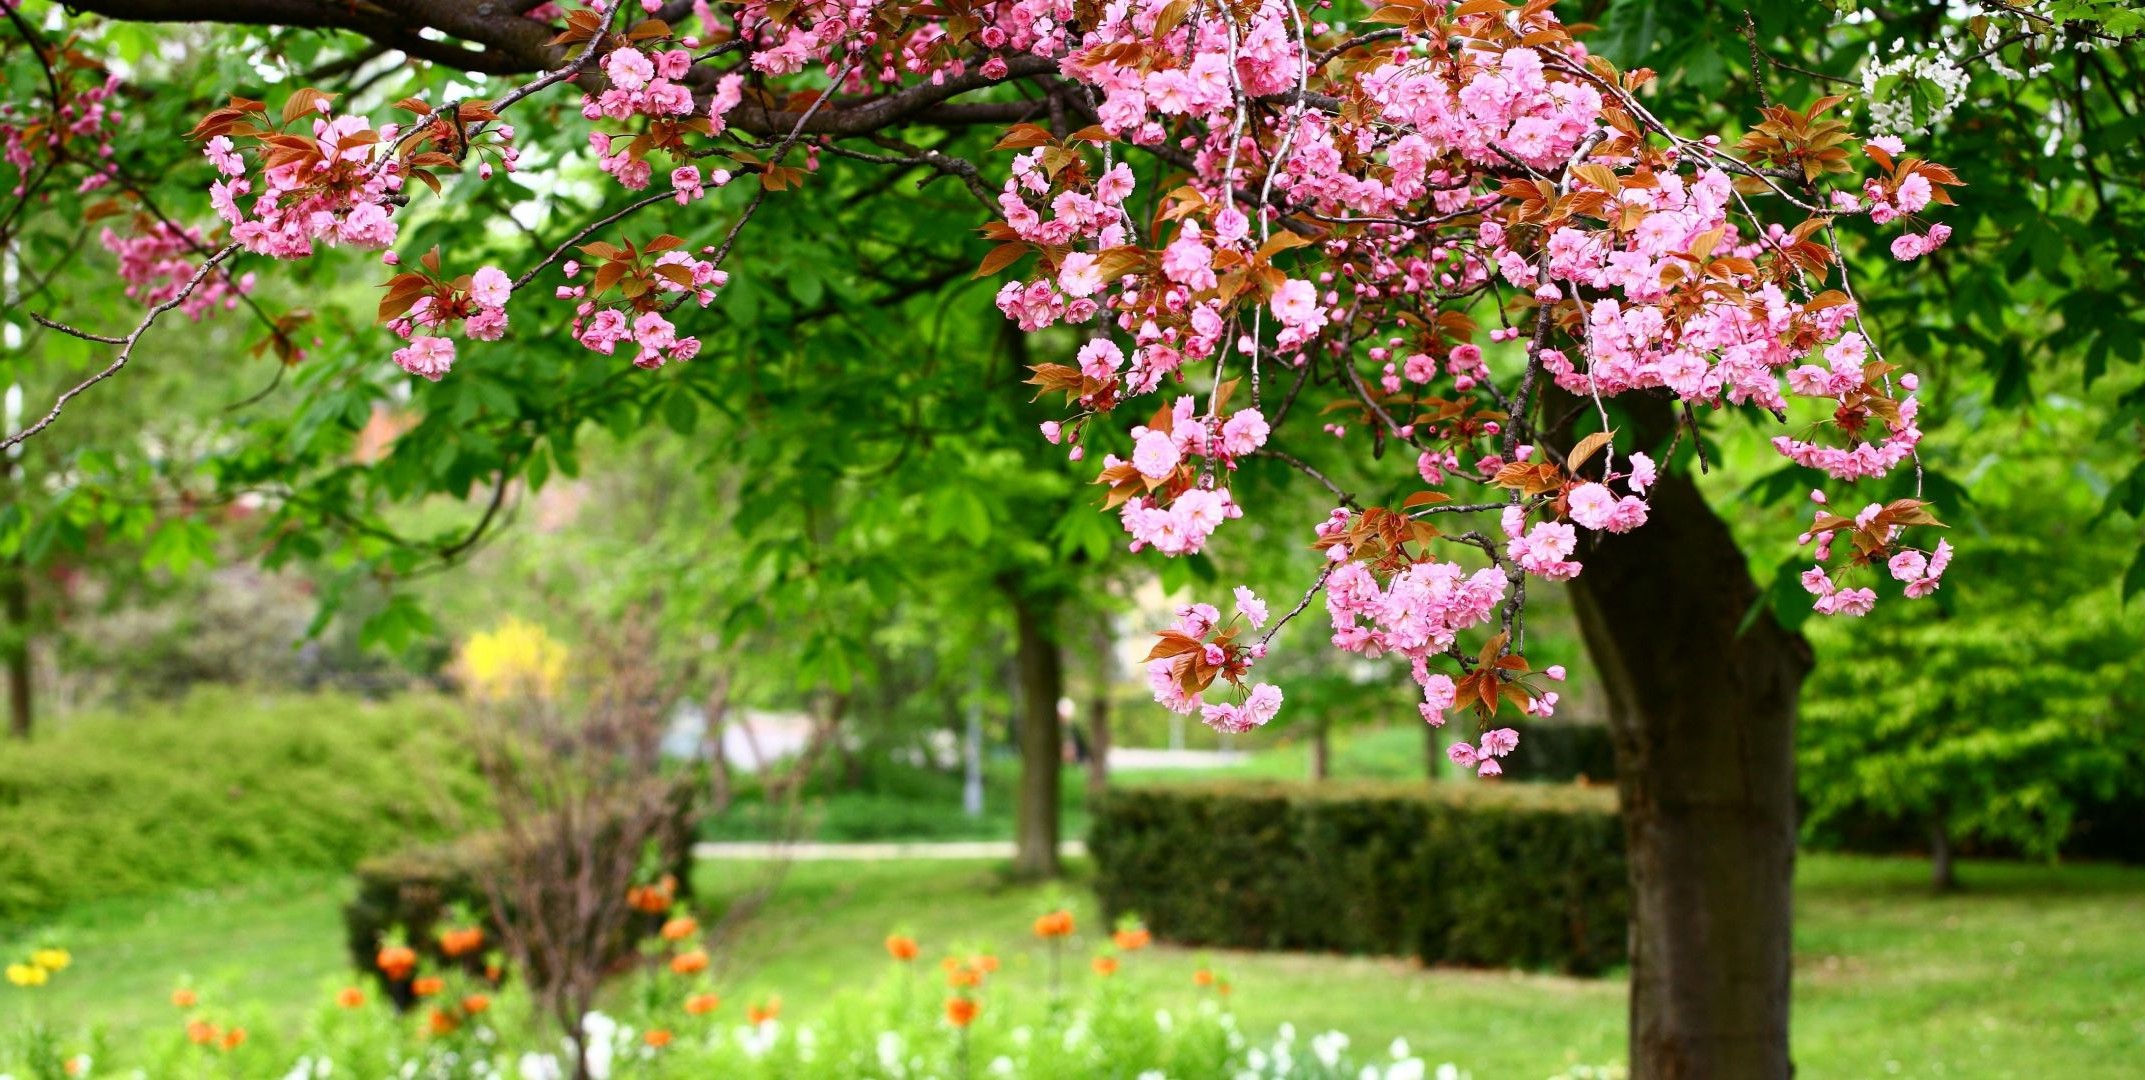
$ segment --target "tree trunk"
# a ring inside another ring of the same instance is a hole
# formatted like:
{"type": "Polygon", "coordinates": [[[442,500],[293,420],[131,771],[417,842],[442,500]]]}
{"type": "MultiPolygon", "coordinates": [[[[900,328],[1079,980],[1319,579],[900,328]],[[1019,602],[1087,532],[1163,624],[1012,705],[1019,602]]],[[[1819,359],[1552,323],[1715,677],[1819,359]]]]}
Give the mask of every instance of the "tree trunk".
{"type": "Polygon", "coordinates": [[[726,750],[726,730],[730,699],[730,677],[725,669],[715,674],[705,701],[705,725],[703,740],[709,763],[710,779],[710,813],[718,815],[728,812],[733,796],[733,784],[726,750]]]}
{"type": "Polygon", "coordinates": [[[1015,593],[1011,594],[1016,624],[1016,664],[1020,709],[1018,737],[1021,765],[1016,805],[1016,848],[1014,875],[1026,879],[1054,878],[1061,872],[1058,858],[1060,789],[1062,765],[1062,734],[1058,703],[1063,693],[1063,652],[1053,624],[1054,605],[1015,593]]]}
{"type": "MultiPolygon", "coordinates": [[[[24,556],[18,551],[0,565],[0,603],[5,606],[6,632],[0,638],[0,651],[4,651],[8,691],[9,731],[17,739],[28,740],[33,730],[32,655],[29,592],[29,570],[24,556]]],[[[9,490],[11,498],[19,482],[20,466],[12,457],[0,457],[0,487],[9,490]]],[[[16,426],[11,417],[9,427],[16,426]]]]}
{"type": "Polygon", "coordinates": [[[1571,587],[1582,630],[1606,691],[1616,749],[1632,891],[1630,1032],[1631,1075],[1637,1080],[1785,1080],[1792,1075],[1788,1036],[1791,959],[1791,884],[1796,841],[1793,731],[1799,688],[1811,662],[1807,644],[1763,613],[1737,633],[1760,593],[1733,538],[1688,477],[1668,473],[1653,490],[1651,522],[1630,534],[1604,537],[1577,555],[1587,566],[1571,587]]]}
{"type": "Polygon", "coordinates": [[[33,711],[31,638],[26,567],[18,556],[0,573],[0,592],[4,592],[4,602],[7,619],[5,643],[9,709],[9,730],[14,737],[24,740],[31,738],[34,720],[33,711]]]}
{"type": "Polygon", "coordinates": [[[1325,781],[1331,776],[1331,745],[1329,724],[1323,717],[1314,722],[1310,768],[1312,781],[1325,781]]]}
{"type": "Polygon", "coordinates": [[[1089,701],[1087,729],[1090,755],[1086,786],[1090,795],[1098,795],[1106,791],[1109,781],[1109,756],[1112,743],[1110,725],[1111,693],[1115,672],[1113,646],[1106,616],[1097,619],[1094,637],[1094,680],[1089,701]]]}
{"type": "Polygon", "coordinates": [[[1426,778],[1433,782],[1444,776],[1445,756],[1439,728],[1424,724],[1426,778]]]}
{"type": "Polygon", "coordinates": [[[1931,821],[1931,863],[1933,888],[1939,892],[1949,892],[1957,889],[1958,885],[1954,862],[1954,853],[1948,828],[1943,816],[1939,814],[1931,821]]]}

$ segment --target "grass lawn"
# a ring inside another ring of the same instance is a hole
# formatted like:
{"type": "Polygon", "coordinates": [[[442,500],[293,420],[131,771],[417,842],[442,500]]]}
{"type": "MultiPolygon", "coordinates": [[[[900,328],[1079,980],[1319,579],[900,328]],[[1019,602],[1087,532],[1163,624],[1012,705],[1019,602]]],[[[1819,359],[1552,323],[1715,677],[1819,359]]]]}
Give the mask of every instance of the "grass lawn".
{"type": "MultiPolygon", "coordinates": [[[[1796,1056],[1805,1076],[2021,1077],[2137,1075],[2145,1048],[2145,868],[1967,863],[1965,893],[1934,898],[1918,861],[1808,855],[1798,881],[1796,1056]]],[[[0,1029],[35,1009],[49,1021],[108,1025],[116,1035],[171,1021],[165,996],[180,976],[275,1006],[262,1021],[292,1023],[333,980],[346,979],[337,911],[345,887],[339,877],[297,875],[214,892],[83,906],[43,930],[76,953],[76,965],[34,996],[0,986],[0,1029]]],[[[1623,982],[1523,974],[1424,969],[1393,960],[1218,952],[1205,957],[1233,984],[1232,1005],[1249,1028],[1340,1029],[1378,1043],[1402,1035],[1433,1060],[1453,1060],[1481,1079],[1543,1076],[1570,1062],[1611,1060],[1622,1051],[1623,982]]],[[[928,960],[951,948],[996,948],[1005,962],[999,993],[1034,991],[1046,979],[1047,957],[1025,933],[1032,915],[1060,896],[1082,916],[1082,943],[1094,940],[1092,901],[1080,887],[1010,887],[985,863],[804,863],[789,867],[765,910],[737,926],[724,977],[733,1002],[779,992],[790,1016],[808,1016],[844,986],[876,978],[883,969],[882,937],[897,929],[923,939],[928,960]]],[[[1167,999],[1190,1001],[1197,956],[1161,947],[1130,961],[1121,977],[1145,981],[1167,999]]],[[[703,894],[717,903],[769,880],[766,866],[721,862],[703,867],[703,894]]],[[[1067,960],[1068,977],[1086,977],[1083,953],[1067,960]]]]}

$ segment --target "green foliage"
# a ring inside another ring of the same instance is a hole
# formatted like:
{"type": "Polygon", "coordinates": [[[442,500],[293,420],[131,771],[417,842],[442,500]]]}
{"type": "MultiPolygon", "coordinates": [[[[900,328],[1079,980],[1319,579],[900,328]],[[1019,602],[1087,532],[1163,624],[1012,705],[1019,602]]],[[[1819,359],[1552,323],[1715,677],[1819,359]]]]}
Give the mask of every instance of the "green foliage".
{"type": "Polygon", "coordinates": [[[1986,593],[1963,600],[1952,617],[1914,620],[1886,618],[1849,639],[1844,632],[1823,635],[1827,659],[1812,679],[1802,722],[1801,785],[1809,809],[1807,828],[1821,833],[1836,819],[1864,814],[1944,828],[1958,839],[2005,842],[2039,856],[2052,856],[2070,834],[2079,805],[2134,790],[2145,759],[2145,732],[2134,690],[2145,667],[2145,621],[2122,615],[2113,589],[2105,587],[2058,601],[2029,619],[1986,593]]]}
{"type": "Polygon", "coordinates": [[[1539,785],[1225,784],[1114,790],[1093,807],[1089,844],[1100,900],[1109,914],[1138,913],[1162,939],[1185,944],[1411,955],[1437,962],[1595,973],[1617,966],[1625,957],[1627,906],[1623,836],[1610,793],[1539,785]]]}
{"type": "Polygon", "coordinates": [[[416,696],[371,704],[337,696],[266,697],[238,690],[200,691],[175,704],[59,722],[29,745],[9,747],[0,762],[0,921],[15,921],[96,898],[240,881],[283,867],[347,867],[364,856],[418,838],[445,835],[461,807],[475,806],[480,788],[471,764],[453,737],[460,716],[443,701],[416,696]]]}

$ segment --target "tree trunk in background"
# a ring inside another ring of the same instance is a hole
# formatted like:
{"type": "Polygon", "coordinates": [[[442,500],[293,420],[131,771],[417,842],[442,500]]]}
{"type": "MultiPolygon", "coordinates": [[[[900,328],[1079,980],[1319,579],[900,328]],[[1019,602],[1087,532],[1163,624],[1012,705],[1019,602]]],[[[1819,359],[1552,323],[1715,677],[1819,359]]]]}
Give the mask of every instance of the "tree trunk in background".
{"type": "Polygon", "coordinates": [[[730,695],[730,679],[727,670],[715,674],[705,701],[705,725],[703,740],[710,768],[710,814],[727,813],[733,797],[732,782],[726,748],[726,732],[730,695]]]}
{"type": "Polygon", "coordinates": [[[1443,774],[1445,756],[1439,729],[1426,724],[1423,729],[1425,742],[1425,758],[1426,778],[1432,781],[1438,780],[1443,774]]]}
{"type": "MultiPolygon", "coordinates": [[[[9,731],[15,738],[26,740],[30,738],[34,724],[33,707],[30,609],[28,590],[29,570],[19,551],[0,566],[0,605],[4,605],[7,624],[4,645],[9,708],[9,731]]],[[[0,487],[13,488],[20,466],[12,459],[0,457],[0,487]]]]}
{"type": "Polygon", "coordinates": [[[5,569],[0,571],[0,592],[4,592],[7,627],[5,643],[9,709],[9,731],[15,738],[26,740],[30,738],[34,724],[32,682],[31,644],[27,571],[19,558],[10,559],[5,569]]]}
{"type": "Polygon", "coordinates": [[[1946,892],[1955,890],[1958,886],[1954,862],[1954,853],[1948,828],[1940,812],[1931,822],[1931,848],[1932,884],[1935,891],[1946,892]]]}
{"type": "Polygon", "coordinates": [[[1025,879],[1055,878],[1061,872],[1058,858],[1062,736],[1058,704],[1063,692],[1063,656],[1054,624],[1055,606],[1012,592],[1017,637],[1016,658],[1020,720],[1018,735],[1021,767],[1016,804],[1016,834],[1015,875],[1025,879]]]}
{"type": "Polygon", "coordinates": [[[1088,714],[1089,764],[1087,776],[1087,788],[1090,795],[1099,795],[1107,789],[1109,782],[1109,754],[1112,743],[1110,724],[1112,690],[1115,674],[1113,646],[1106,617],[1098,617],[1094,638],[1094,683],[1091,689],[1088,714]]]}
{"type": "Polygon", "coordinates": [[[1732,536],[1687,477],[1671,472],[1653,489],[1651,522],[1630,534],[1605,536],[1576,556],[1587,564],[1571,588],[1584,636],[1606,690],[1617,758],[1632,891],[1630,1032],[1631,1075],[1637,1080],[1787,1080],[1792,1074],[1788,1036],[1791,959],[1791,886],[1796,837],[1793,732],[1799,688],[1811,662],[1808,644],[1764,614],[1737,635],[1759,592],[1732,536]]]}
{"type": "Polygon", "coordinates": [[[1331,749],[1329,724],[1325,719],[1321,718],[1314,722],[1311,760],[1310,765],[1311,777],[1312,781],[1325,781],[1331,776],[1331,749]]]}

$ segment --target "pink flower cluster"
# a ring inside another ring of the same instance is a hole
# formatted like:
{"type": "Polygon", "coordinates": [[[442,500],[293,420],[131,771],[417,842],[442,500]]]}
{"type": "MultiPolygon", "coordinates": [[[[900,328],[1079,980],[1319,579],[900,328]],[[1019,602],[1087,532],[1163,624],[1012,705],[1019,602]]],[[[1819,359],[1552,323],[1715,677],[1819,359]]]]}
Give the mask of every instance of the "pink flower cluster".
{"type": "Polygon", "coordinates": [[[1834,418],[1852,414],[1863,429],[1877,438],[1857,438],[1850,447],[1836,447],[1782,435],[1771,440],[1776,451],[1799,464],[1842,480],[1881,476],[1912,459],[1923,435],[1915,422],[1919,412],[1919,378],[1911,372],[1901,375],[1896,382],[1907,393],[1886,416],[1869,407],[1882,394],[1884,388],[1872,382],[1869,372],[1886,370],[1868,366],[1868,344],[1861,334],[1849,331],[1823,350],[1828,367],[1805,364],[1788,373],[1787,382],[1798,396],[1835,399],[1840,403],[1834,418]]]}
{"type": "Polygon", "coordinates": [[[456,343],[444,335],[459,323],[464,334],[473,340],[494,341],[502,337],[509,324],[505,306],[512,294],[512,282],[502,270],[489,266],[480,268],[458,287],[446,287],[441,293],[419,297],[406,313],[388,321],[389,329],[408,343],[391,354],[393,361],[407,372],[436,382],[450,370],[456,358],[456,343]]]}
{"type": "MultiPolygon", "coordinates": [[[[1366,563],[1350,560],[1344,545],[1328,548],[1328,556],[1338,563],[1326,579],[1326,596],[1334,647],[1374,658],[1391,652],[1409,661],[1411,675],[1425,695],[1418,708],[1426,723],[1442,725],[1445,712],[1455,705],[1456,688],[1451,676],[1430,668],[1431,659],[1454,649],[1461,632],[1489,622],[1507,593],[1507,577],[1492,566],[1469,573],[1452,562],[1415,562],[1382,582],[1366,563]]],[[[1348,526],[1348,512],[1337,509],[1318,529],[1321,536],[1333,536],[1348,526]]]]}
{"type": "Polygon", "coordinates": [[[1448,746],[1448,758],[1461,768],[1474,768],[1479,776],[1490,777],[1501,775],[1502,769],[1498,759],[1508,755],[1517,748],[1519,737],[1518,732],[1510,727],[1486,731],[1481,737],[1479,748],[1464,741],[1448,746]]]}
{"type": "Polygon", "coordinates": [[[1178,495],[1165,506],[1152,496],[1140,496],[1127,501],[1120,509],[1121,523],[1132,539],[1130,550],[1135,552],[1151,546],[1164,555],[1198,554],[1223,521],[1239,517],[1243,514],[1227,488],[1195,487],[1178,495]]]}
{"type": "MultiPolygon", "coordinates": [[[[634,364],[645,369],[659,368],[668,362],[689,360],[698,354],[702,342],[696,337],[682,334],[665,313],[689,296],[705,308],[729,277],[708,259],[698,258],[683,249],[672,249],[655,256],[646,279],[649,290],[632,299],[611,303],[590,294],[590,286],[578,284],[561,285],[555,293],[558,298],[578,301],[572,326],[573,337],[585,347],[605,355],[613,355],[623,343],[632,350],[634,364]],[[659,302],[666,295],[674,298],[668,306],[659,302]]],[[[563,267],[569,282],[579,277],[583,268],[579,262],[569,260],[563,267]]],[[[709,247],[702,254],[713,254],[709,247]]]]}
{"type": "Polygon", "coordinates": [[[138,235],[122,236],[107,227],[100,232],[100,244],[118,257],[118,274],[126,284],[125,295],[147,306],[154,306],[185,294],[177,309],[195,321],[219,309],[235,309],[241,295],[252,291],[256,276],[250,272],[234,278],[224,273],[213,273],[187,293],[186,287],[211,249],[198,229],[183,229],[165,221],[153,221],[138,235]]]}
{"type": "Polygon", "coordinates": [[[249,251],[276,258],[302,258],[312,254],[316,243],[378,249],[393,244],[397,234],[392,199],[404,184],[400,165],[384,151],[399,136],[399,126],[390,124],[375,131],[367,119],[357,115],[330,116],[328,102],[321,100],[312,126],[314,152],[264,169],[253,178],[229,136],[217,135],[208,140],[203,152],[223,177],[211,185],[211,202],[219,216],[231,226],[231,235],[249,251]],[[253,194],[250,207],[243,200],[253,194]]]}
{"type": "MultiPolygon", "coordinates": [[[[113,156],[112,137],[123,115],[108,104],[121,82],[115,74],[94,82],[94,69],[58,64],[54,77],[60,81],[61,100],[31,99],[37,109],[27,110],[14,102],[0,102],[0,158],[13,166],[19,175],[9,194],[17,199],[27,194],[29,184],[42,168],[41,161],[55,164],[71,159],[89,166],[89,171],[79,183],[77,192],[85,192],[104,186],[112,179],[104,164],[113,156]],[[88,148],[77,148],[76,143],[90,143],[88,148]]],[[[45,92],[47,84],[40,80],[36,89],[45,92]]]]}
{"type": "MultiPolygon", "coordinates": [[[[1148,662],[1147,671],[1157,702],[1183,715],[1197,710],[1206,726],[1226,734],[1241,734],[1268,724],[1277,714],[1284,700],[1281,689],[1265,682],[1252,685],[1238,702],[1207,702],[1202,692],[1187,692],[1180,677],[1187,665],[1198,661],[1241,689],[1241,679],[1267,651],[1263,642],[1244,647],[1233,643],[1238,630],[1223,623],[1219,610],[1210,604],[1196,603],[1180,609],[1173,630],[1202,644],[1195,653],[1167,656],[1148,662]],[[1225,632],[1206,641],[1219,630],[1225,632]]],[[[1269,606],[1250,589],[1239,585],[1234,591],[1236,605],[1231,624],[1240,619],[1253,632],[1264,627],[1269,619],[1269,606]]]]}

